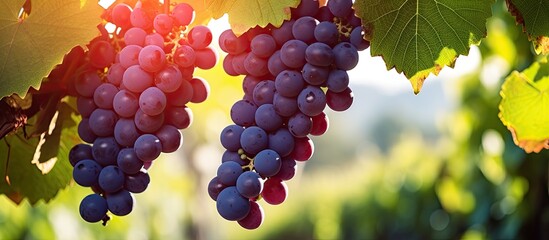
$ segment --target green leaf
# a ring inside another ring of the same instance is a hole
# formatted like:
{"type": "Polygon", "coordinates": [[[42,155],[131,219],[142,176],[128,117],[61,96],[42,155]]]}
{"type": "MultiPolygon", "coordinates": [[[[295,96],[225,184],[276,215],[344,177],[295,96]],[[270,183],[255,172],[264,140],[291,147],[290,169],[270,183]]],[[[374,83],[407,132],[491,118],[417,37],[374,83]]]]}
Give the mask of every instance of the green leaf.
{"type": "Polygon", "coordinates": [[[228,0],[205,0],[206,8],[210,11],[213,18],[218,19],[225,14],[228,14],[229,22],[234,33],[239,35],[245,32],[249,29],[255,26],[266,27],[269,23],[278,28],[282,24],[284,20],[288,20],[291,16],[290,11],[290,7],[295,7],[299,4],[300,0],[228,0]]]}
{"type": "Polygon", "coordinates": [[[405,76],[410,80],[415,93],[419,93],[424,81],[431,72],[437,75],[444,66],[453,66],[458,55],[467,55],[471,44],[478,44],[481,38],[486,35],[486,21],[491,15],[491,5],[493,0],[382,0],[357,0],[354,6],[358,16],[362,19],[371,44],[371,56],[382,56],[388,69],[395,68],[399,72],[404,72],[405,76]]]}
{"type": "Polygon", "coordinates": [[[39,88],[41,81],[55,65],[60,63],[64,56],[73,46],[86,44],[94,37],[98,35],[97,25],[101,22],[100,16],[103,10],[96,1],[86,0],[31,0],[31,13],[25,18],[19,19],[19,13],[25,0],[0,1],[0,86],[0,97],[7,96],[16,93],[23,97],[30,87],[39,88]]]}
{"type": "Polygon", "coordinates": [[[522,72],[514,71],[506,79],[503,85],[500,93],[502,100],[499,107],[500,111],[499,116],[504,125],[512,132],[515,143],[527,152],[538,152],[545,148],[549,149],[549,63],[540,63],[536,62],[527,69],[522,72]]]}
{"type": "MultiPolygon", "coordinates": [[[[67,186],[70,182],[72,178],[72,167],[68,159],[68,154],[73,145],[80,143],[77,133],[75,109],[63,102],[58,105],[57,117],[53,118],[48,132],[43,134],[39,137],[24,139],[23,134],[11,135],[7,137],[0,144],[0,193],[5,194],[16,202],[20,202],[24,198],[28,198],[29,202],[33,204],[42,199],[47,202],[53,198],[59,190],[67,186]]],[[[29,120],[29,126],[36,124],[37,117],[34,117],[29,120]]]]}
{"type": "Polygon", "coordinates": [[[533,41],[535,49],[538,54],[542,53],[547,55],[549,51],[549,0],[538,0],[534,1],[528,0],[506,0],[510,14],[515,16],[517,23],[523,26],[524,31],[528,33],[529,39],[533,41]]]}

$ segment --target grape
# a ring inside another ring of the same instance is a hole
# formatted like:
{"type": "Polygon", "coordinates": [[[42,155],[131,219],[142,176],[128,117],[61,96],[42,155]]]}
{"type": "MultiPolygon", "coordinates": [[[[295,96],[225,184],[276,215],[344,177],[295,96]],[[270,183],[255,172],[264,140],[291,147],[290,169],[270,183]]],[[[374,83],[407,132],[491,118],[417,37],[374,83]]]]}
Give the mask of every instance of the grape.
{"type": "Polygon", "coordinates": [[[256,112],[255,113],[255,122],[257,126],[263,129],[268,132],[274,131],[278,129],[282,126],[283,122],[283,121],[282,117],[277,114],[274,108],[273,104],[264,104],[257,108],[256,112]]]}
{"type": "Polygon", "coordinates": [[[116,166],[110,165],[103,168],[99,174],[98,181],[100,187],[107,193],[112,193],[122,189],[124,182],[125,177],[124,173],[120,170],[118,166],[116,166]]]}
{"type": "Polygon", "coordinates": [[[307,136],[310,132],[312,127],[312,121],[310,117],[302,113],[296,113],[295,115],[291,117],[288,121],[288,128],[291,134],[296,137],[303,137],[307,136]]]}
{"type": "Polygon", "coordinates": [[[94,160],[102,166],[115,165],[117,161],[118,154],[120,149],[116,141],[113,137],[109,137],[103,138],[99,137],[93,142],[92,151],[93,156],[94,160]]]}
{"type": "Polygon", "coordinates": [[[275,87],[277,91],[281,96],[288,97],[295,97],[299,95],[305,84],[305,83],[300,72],[292,70],[284,70],[276,77],[275,82],[275,87]]]}
{"type": "Polygon", "coordinates": [[[222,184],[230,186],[234,186],[236,183],[239,176],[241,175],[242,171],[242,167],[237,163],[232,161],[228,161],[222,163],[217,170],[217,176],[219,180],[222,184]]]}
{"type": "Polygon", "coordinates": [[[178,67],[172,64],[169,64],[161,70],[155,74],[154,83],[157,88],[161,90],[165,93],[169,93],[174,92],[182,85],[183,77],[178,67]]]}
{"type": "Polygon", "coordinates": [[[128,45],[122,49],[119,54],[121,66],[127,69],[128,68],[134,65],[140,64],[139,63],[139,56],[140,52],[142,49],[142,47],[137,45],[128,45]]]}
{"type": "Polygon", "coordinates": [[[178,66],[185,67],[190,67],[194,65],[196,60],[196,55],[195,50],[191,47],[186,45],[182,45],[177,48],[173,56],[174,60],[174,61],[178,66]]]}
{"type": "Polygon", "coordinates": [[[113,102],[114,96],[118,93],[118,89],[115,85],[108,83],[104,83],[99,86],[96,89],[94,93],[94,103],[95,103],[97,107],[104,109],[112,109],[113,107],[113,102]]]}
{"type": "Polygon", "coordinates": [[[223,153],[222,158],[222,162],[231,161],[236,162],[242,166],[246,165],[250,162],[246,159],[242,159],[240,153],[227,150],[223,153]]]}
{"type": "Polygon", "coordinates": [[[288,68],[282,61],[280,57],[280,52],[278,49],[269,59],[267,64],[269,72],[274,76],[276,76],[281,72],[288,68]]]}
{"type": "Polygon", "coordinates": [[[121,149],[118,155],[117,160],[117,165],[120,170],[126,174],[136,174],[140,171],[143,166],[143,162],[137,157],[136,153],[133,148],[123,148],[125,149],[121,149]]]}
{"type": "Polygon", "coordinates": [[[293,136],[288,129],[284,128],[281,128],[276,131],[271,133],[269,133],[268,138],[268,148],[273,150],[277,152],[281,157],[285,157],[289,155],[292,151],[294,147],[294,138],[293,136]]]}
{"type": "Polygon", "coordinates": [[[111,14],[112,18],[112,22],[116,25],[123,28],[127,28],[127,27],[131,26],[130,17],[132,11],[131,7],[125,4],[117,4],[113,9],[111,14]]]}
{"type": "Polygon", "coordinates": [[[146,11],[141,8],[136,8],[131,12],[130,19],[131,23],[134,27],[138,27],[144,29],[150,29],[152,26],[152,21],[148,15],[147,15],[146,11]]]}
{"type": "Polygon", "coordinates": [[[244,67],[248,73],[249,74],[253,76],[260,77],[265,75],[269,73],[268,65],[267,60],[255,55],[254,53],[249,53],[245,59],[244,62],[244,67]]]}
{"type": "Polygon", "coordinates": [[[332,110],[337,111],[344,111],[348,109],[352,105],[353,99],[353,94],[350,88],[347,88],[343,91],[338,93],[330,91],[330,90],[326,93],[327,104],[332,110]]]}
{"type": "Polygon", "coordinates": [[[292,9],[292,17],[295,18],[306,16],[310,16],[312,17],[316,15],[319,9],[319,1],[317,0],[302,0],[298,6],[294,9],[292,9]]]}
{"type": "Polygon", "coordinates": [[[165,118],[163,113],[153,116],[148,115],[144,113],[143,112],[143,111],[139,109],[136,113],[134,118],[135,126],[141,131],[145,133],[153,133],[160,129],[160,128],[164,123],[165,118]]]}
{"type": "Polygon", "coordinates": [[[249,200],[240,195],[237,190],[235,186],[231,186],[222,190],[219,194],[216,199],[217,200],[216,207],[220,215],[227,220],[234,221],[243,219],[247,216],[250,211],[250,205],[249,200]]]}
{"type": "Polygon", "coordinates": [[[114,136],[117,142],[120,146],[129,147],[133,146],[133,145],[135,141],[140,135],[136,127],[133,119],[129,118],[122,118],[117,121],[117,122],[114,129],[114,136]]]}
{"type": "Polygon", "coordinates": [[[331,48],[326,44],[320,42],[316,42],[308,46],[305,53],[306,61],[311,64],[318,66],[322,66],[326,67],[331,65],[333,63],[334,59],[334,54],[331,48]]]}
{"type": "Polygon", "coordinates": [[[130,192],[135,193],[139,193],[143,192],[147,189],[148,185],[150,182],[150,178],[149,174],[145,171],[139,171],[138,173],[131,175],[126,175],[125,179],[124,188],[125,189],[130,192]]]}
{"type": "Polygon", "coordinates": [[[123,83],[126,89],[135,93],[140,93],[149,87],[153,86],[153,79],[151,74],[147,72],[138,65],[135,65],[128,68],[125,72],[123,76],[123,83]]]}
{"type": "Polygon", "coordinates": [[[111,136],[114,132],[114,128],[117,120],[117,115],[111,110],[100,109],[96,109],[91,113],[89,120],[89,124],[90,128],[95,135],[102,137],[111,136]]]}
{"type": "Polygon", "coordinates": [[[329,123],[328,116],[323,112],[311,118],[312,120],[312,127],[310,133],[311,135],[318,136],[323,135],[327,130],[329,126],[329,123]]]}
{"type": "Polygon", "coordinates": [[[244,52],[247,48],[249,43],[246,38],[242,37],[238,37],[231,31],[233,30],[224,30],[226,31],[222,32],[219,38],[219,45],[222,50],[231,54],[236,55],[237,55],[244,52]]]}
{"type": "Polygon", "coordinates": [[[270,204],[275,205],[282,203],[286,199],[287,195],[287,187],[285,183],[280,179],[271,177],[273,178],[271,178],[267,179],[264,184],[264,188],[261,194],[261,195],[266,202],[270,204]]]}
{"type": "Polygon", "coordinates": [[[77,129],[79,137],[85,142],[89,143],[93,143],[97,137],[98,136],[94,134],[90,127],[88,118],[83,118],[79,124],[77,129]]]}
{"type": "Polygon", "coordinates": [[[144,46],[145,40],[145,39],[147,35],[146,31],[142,29],[137,27],[133,27],[133,28],[128,29],[124,35],[124,41],[126,45],[133,45],[144,46]]]}
{"type": "Polygon", "coordinates": [[[276,152],[270,149],[265,149],[260,152],[255,156],[254,161],[254,166],[256,171],[263,177],[270,177],[276,174],[280,170],[281,164],[280,155],[276,152]]]}
{"type": "Polygon", "coordinates": [[[223,147],[230,151],[237,151],[241,148],[240,141],[241,135],[244,130],[245,129],[240,126],[236,125],[230,125],[226,127],[225,127],[221,133],[220,138],[221,143],[223,147]]]}
{"type": "Polygon", "coordinates": [[[179,129],[184,129],[188,128],[191,124],[192,123],[193,115],[191,109],[187,107],[172,107],[166,110],[166,124],[170,124],[179,129]]]}
{"type": "Polygon", "coordinates": [[[329,76],[330,72],[329,68],[316,66],[309,63],[306,63],[303,68],[302,71],[303,78],[308,84],[316,86],[324,85],[329,76]]]}
{"type": "Polygon", "coordinates": [[[208,193],[211,198],[215,201],[217,198],[220,192],[227,187],[227,186],[220,182],[218,177],[217,176],[212,179],[211,180],[208,185],[208,193]]]}
{"type": "Polygon", "coordinates": [[[197,78],[193,78],[190,82],[193,90],[193,95],[190,101],[194,103],[200,103],[205,101],[208,97],[210,93],[210,87],[207,81],[201,78],[195,77],[197,78]]]}
{"type": "Polygon", "coordinates": [[[252,126],[247,128],[242,132],[240,140],[241,146],[245,152],[253,155],[256,154],[268,146],[268,137],[265,131],[257,126],[252,126]]]}
{"type": "Polygon", "coordinates": [[[358,51],[361,51],[366,49],[370,46],[370,42],[364,39],[363,34],[363,29],[360,25],[359,27],[355,27],[352,31],[350,37],[350,42],[356,47],[358,51]]]}
{"type": "Polygon", "coordinates": [[[90,194],[83,199],[80,204],[79,211],[81,216],[85,221],[93,223],[93,222],[97,222],[103,219],[106,215],[108,210],[107,207],[107,201],[102,197],[98,194],[90,194]]]}
{"type": "Polygon", "coordinates": [[[84,72],[81,76],[76,79],[75,84],[75,89],[80,96],[85,97],[93,97],[96,88],[101,85],[101,80],[96,72],[92,71],[86,71],[88,72],[84,72]]]}
{"type": "Polygon", "coordinates": [[[306,43],[309,43],[314,42],[315,39],[314,34],[314,30],[317,24],[315,19],[312,17],[308,16],[304,16],[296,20],[292,28],[292,33],[295,38],[295,39],[300,40],[306,43]]]}
{"type": "Polygon", "coordinates": [[[73,171],[73,177],[76,183],[82,186],[89,187],[97,183],[99,174],[103,168],[93,160],[85,159],[80,161],[74,166],[73,171]]]}
{"type": "Polygon", "coordinates": [[[304,42],[299,40],[290,40],[283,45],[281,49],[281,59],[283,63],[287,66],[291,68],[302,68],[306,61],[305,58],[305,52],[308,45],[304,42]]]}
{"type": "Polygon", "coordinates": [[[234,70],[232,63],[234,56],[232,55],[226,55],[223,61],[223,68],[226,73],[231,76],[236,76],[240,75],[234,70]]]}
{"type": "Polygon", "coordinates": [[[105,41],[95,41],[90,47],[89,53],[88,53],[90,60],[91,65],[97,69],[101,69],[109,66],[114,63],[115,57],[115,51],[113,47],[109,42],[105,41]]]}
{"type": "Polygon", "coordinates": [[[235,55],[234,55],[232,63],[233,70],[240,75],[246,75],[248,74],[245,68],[244,63],[245,60],[248,55],[247,53],[241,53],[243,54],[235,55]]]}
{"type": "Polygon", "coordinates": [[[216,65],[217,61],[217,55],[215,51],[210,47],[205,47],[207,48],[200,49],[195,51],[196,57],[195,61],[195,65],[199,68],[205,70],[213,68],[216,65]]]}
{"type": "Polygon", "coordinates": [[[303,137],[301,138],[294,138],[295,142],[294,149],[291,155],[291,158],[295,159],[297,161],[305,161],[309,160],[312,155],[314,151],[314,145],[311,139],[307,137],[303,137]]]}
{"type": "Polygon", "coordinates": [[[138,58],[140,67],[144,70],[148,72],[157,72],[161,70],[165,66],[166,62],[166,57],[163,49],[155,45],[149,45],[142,48],[139,54],[138,58]]]}
{"type": "Polygon", "coordinates": [[[276,91],[275,85],[274,81],[270,80],[264,80],[266,81],[262,81],[255,86],[253,93],[253,99],[256,105],[260,106],[264,104],[271,103],[273,102],[274,95],[276,91]]]}
{"type": "Polygon", "coordinates": [[[120,90],[115,96],[113,100],[113,107],[115,112],[121,117],[130,117],[134,116],[139,107],[139,102],[138,98],[134,93],[124,90],[120,90]]]}
{"type": "Polygon", "coordinates": [[[155,134],[155,135],[160,141],[162,148],[162,152],[167,153],[175,152],[182,144],[182,136],[180,131],[175,127],[171,125],[163,125],[155,134]]]}
{"type": "Polygon", "coordinates": [[[130,192],[125,190],[121,190],[117,192],[109,194],[106,195],[106,199],[109,211],[118,216],[124,216],[128,214],[132,211],[134,199],[130,192]]]}
{"type": "Polygon", "coordinates": [[[149,45],[153,45],[157,46],[161,48],[164,48],[164,39],[160,34],[156,33],[152,33],[145,36],[144,45],[144,46],[149,45]]]}
{"type": "Polygon", "coordinates": [[[153,22],[153,26],[156,32],[162,35],[166,35],[171,31],[173,27],[173,23],[171,17],[166,14],[159,14],[154,18],[153,22]]]}
{"type": "Polygon", "coordinates": [[[120,63],[116,63],[112,65],[111,65],[107,73],[107,79],[109,82],[110,83],[116,86],[120,86],[121,82],[122,84],[123,75],[125,71],[125,69],[120,63]]]}
{"type": "Polygon", "coordinates": [[[285,43],[295,38],[294,37],[292,33],[293,24],[295,23],[294,19],[289,21],[284,21],[280,28],[276,28],[272,30],[272,34],[273,38],[279,47],[283,46],[285,43]]]}
{"type": "Polygon", "coordinates": [[[209,28],[204,26],[194,26],[189,32],[187,38],[188,36],[188,41],[191,47],[198,50],[206,48],[211,42],[213,37],[211,32],[209,28]]]}
{"type": "Polygon", "coordinates": [[[250,75],[247,75],[244,79],[242,84],[242,88],[245,94],[248,95],[252,96],[253,94],[253,92],[258,83],[260,83],[262,80],[260,78],[254,77],[250,75]]]}
{"type": "Polygon", "coordinates": [[[139,98],[139,107],[142,112],[150,116],[155,116],[163,113],[166,106],[166,102],[167,100],[165,95],[159,88],[155,87],[151,87],[143,91],[139,98]]]}
{"type": "Polygon", "coordinates": [[[327,6],[323,6],[319,8],[317,13],[315,17],[317,19],[322,22],[323,21],[334,21],[334,16],[331,12],[327,6]]]}
{"type": "Polygon", "coordinates": [[[343,18],[347,17],[352,11],[352,7],[353,3],[352,0],[331,0],[327,2],[327,5],[332,14],[335,16],[343,18]]]}
{"type": "Polygon", "coordinates": [[[150,134],[143,134],[136,140],[134,145],[134,149],[137,155],[137,157],[143,161],[152,161],[157,158],[160,154],[162,150],[162,146],[159,139],[154,135],[150,134]]]}
{"type": "Polygon", "coordinates": [[[188,4],[184,3],[180,3],[176,5],[172,11],[172,16],[174,20],[174,23],[178,26],[186,26],[190,24],[193,20],[194,16],[194,9],[188,4]]]}
{"type": "Polygon", "coordinates": [[[236,182],[236,187],[239,193],[243,196],[247,198],[253,198],[257,197],[261,193],[263,185],[261,178],[258,173],[251,171],[247,171],[245,172],[241,173],[236,182]]]}
{"type": "Polygon", "coordinates": [[[335,55],[335,64],[339,69],[344,70],[350,70],[354,68],[358,63],[359,58],[357,49],[351,44],[346,42],[342,42],[334,47],[333,51],[335,55]]]}
{"type": "Polygon", "coordinates": [[[281,159],[281,167],[279,171],[276,175],[273,176],[273,178],[278,178],[285,181],[293,178],[295,174],[296,168],[296,161],[290,157],[286,157],[281,159]]]}
{"type": "Polygon", "coordinates": [[[275,51],[277,49],[277,45],[276,42],[272,36],[268,34],[260,34],[252,39],[250,46],[251,48],[251,52],[255,55],[261,58],[267,58],[271,56],[275,51]]]}
{"type": "Polygon", "coordinates": [[[278,92],[274,95],[273,102],[273,107],[277,114],[284,117],[289,117],[295,114],[298,110],[297,99],[295,98],[290,98],[281,96],[278,92]]]}
{"type": "Polygon", "coordinates": [[[79,161],[87,159],[93,159],[92,151],[92,147],[90,145],[84,144],[78,144],[74,146],[73,146],[69,152],[68,158],[72,166],[75,166],[79,161]]]}
{"type": "Polygon", "coordinates": [[[339,35],[339,31],[336,25],[333,23],[329,21],[324,21],[322,22],[321,22],[315,27],[314,34],[316,40],[321,43],[324,43],[331,46],[335,45],[338,41],[339,35]]]}
{"type": "Polygon", "coordinates": [[[309,116],[315,116],[321,113],[324,109],[326,105],[326,96],[321,88],[313,86],[308,86],[300,93],[297,99],[298,106],[301,112],[309,116]]]}
{"type": "Polygon", "coordinates": [[[251,230],[256,229],[262,224],[264,215],[262,207],[254,201],[250,201],[250,210],[248,214],[245,218],[242,219],[237,221],[239,225],[246,229],[250,229],[251,230]]]}
{"type": "Polygon", "coordinates": [[[346,71],[334,69],[330,73],[327,80],[326,84],[329,90],[330,91],[338,93],[343,91],[348,87],[349,83],[349,77],[346,71]]]}
{"type": "Polygon", "coordinates": [[[180,85],[175,92],[168,92],[166,95],[167,99],[167,103],[172,106],[183,107],[189,102],[190,102],[193,96],[193,88],[190,82],[185,80],[180,81],[180,85]]]}
{"type": "Polygon", "coordinates": [[[97,107],[95,103],[93,98],[82,97],[78,97],[77,100],[77,109],[80,114],[83,118],[89,118],[91,114],[97,107]]]}

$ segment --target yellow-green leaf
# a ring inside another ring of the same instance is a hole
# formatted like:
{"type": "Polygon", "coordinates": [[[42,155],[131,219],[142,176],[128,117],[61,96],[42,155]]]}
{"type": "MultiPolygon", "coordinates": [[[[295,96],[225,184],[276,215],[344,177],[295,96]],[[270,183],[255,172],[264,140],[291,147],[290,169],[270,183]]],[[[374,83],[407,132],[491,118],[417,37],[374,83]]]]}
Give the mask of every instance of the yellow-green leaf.
{"type": "Polygon", "coordinates": [[[404,72],[405,76],[409,79],[416,94],[420,91],[424,81],[431,73],[437,75],[444,66],[453,66],[458,55],[468,55],[470,44],[478,44],[481,38],[486,35],[486,21],[491,15],[492,0],[369,0],[356,0],[354,6],[358,16],[362,18],[363,24],[369,33],[368,37],[371,42],[371,55],[376,56],[382,56],[388,69],[395,68],[399,72],[404,72]]]}
{"type": "Polygon", "coordinates": [[[103,10],[96,1],[88,0],[32,0],[30,14],[26,17],[20,19],[19,14],[25,0],[1,0],[0,5],[0,87],[0,97],[16,93],[24,97],[29,87],[38,88],[42,80],[56,64],[61,63],[63,57],[73,46],[86,44],[98,34],[97,26],[101,21],[100,16],[103,10]]]}
{"type": "Polygon", "coordinates": [[[291,16],[290,11],[290,7],[295,7],[299,4],[300,0],[219,0],[205,0],[206,7],[211,12],[211,16],[216,19],[221,18],[224,14],[228,14],[229,22],[234,33],[239,35],[251,28],[255,26],[266,27],[269,23],[278,28],[282,24],[284,20],[288,20],[291,16]]]}
{"type": "Polygon", "coordinates": [[[539,63],[537,62],[522,72],[514,71],[507,77],[500,93],[502,100],[499,107],[500,111],[499,116],[504,125],[512,132],[515,143],[527,152],[538,152],[545,148],[549,149],[549,63],[539,63]]]}

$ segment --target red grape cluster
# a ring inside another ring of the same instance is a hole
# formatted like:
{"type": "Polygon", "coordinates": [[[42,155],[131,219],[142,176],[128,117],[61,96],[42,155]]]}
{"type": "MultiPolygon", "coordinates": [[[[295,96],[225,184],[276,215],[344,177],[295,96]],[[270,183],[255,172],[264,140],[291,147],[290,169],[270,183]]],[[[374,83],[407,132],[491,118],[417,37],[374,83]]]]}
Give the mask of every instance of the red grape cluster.
{"type": "Polygon", "coordinates": [[[328,119],[324,111],[326,105],[336,111],[343,111],[349,108],[353,101],[353,95],[349,85],[349,77],[347,71],[353,69],[359,61],[358,52],[369,47],[369,42],[365,40],[360,18],[355,15],[352,0],[329,0],[326,6],[321,6],[317,0],[302,0],[298,7],[292,10],[292,19],[285,22],[279,27],[254,28],[240,36],[236,36],[231,30],[227,30],[220,35],[219,42],[221,49],[228,53],[223,63],[224,70],[231,76],[245,75],[243,82],[244,97],[233,105],[230,113],[234,124],[226,127],[222,132],[220,137],[221,143],[226,150],[222,157],[222,162],[217,170],[217,174],[209,183],[208,190],[210,197],[215,200],[219,214],[227,220],[237,221],[243,228],[252,229],[258,228],[263,219],[263,211],[257,201],[263,199],[270,204],[281,204],[287,196],[287,188],[284,182],[293,178],[297,161],[308,161],[314,152],[314,145],[309,135],[319,136],[325,133],[328,127],[328,119]]]}
{"type": "Polygon", "coordinates": [[[182,143],[182,136],[179,130],[187,128],[192,123],[192,112],[187,106],[188,102],[197,103],[205,101],[209,93],[209,85],[205,80],[193,76],[194,68],[209,69],[215,65],[217,57],[213,49],[209,47],[212,40],[212,35],[209,29],[203,26],[188,28],[194,17],[194,10],[190,5],[183,3],[172,6],[171,12],[162,12],[159,5],[151,5],[153,1],[138,2],[134,8],[124,4],[118,4],[110,8],[103,18],[116,26],[115,32],[108,33],[102,25],[103,34],[90,43],[85,66],[74,82],[74,87],[77,97],[77,110],[83,116],[78,128],[78,134],[83,141],[90,144],[80,144],[73,147],[69,154],[75,182],[82,186],[90,187],[96,192],[84,198],[80,205],[80,213],[83,219],[89,222],[96,222],[108,219],[107,212],[123,217],[132,211],[134,199],[131,193],[140,193],[146,189],[150,181],[147,170],[155,159],[163,152],[168,153],[176,151],[182,143]]]}

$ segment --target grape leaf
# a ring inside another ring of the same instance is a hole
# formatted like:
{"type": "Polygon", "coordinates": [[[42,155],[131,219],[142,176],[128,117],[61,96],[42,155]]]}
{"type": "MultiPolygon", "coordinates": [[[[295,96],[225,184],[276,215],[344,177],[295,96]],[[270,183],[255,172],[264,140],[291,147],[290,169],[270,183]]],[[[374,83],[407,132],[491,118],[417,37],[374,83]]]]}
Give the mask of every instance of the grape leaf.
{"type": "Polygon", "coordinates": [[[354,6],[358,16],[363,20],[363,24],[368,33],[367,37],[371,42],[370,48],[372,56],[382,56],[388,69],[395,68],[399,73],[404,72],[405,76],[409,79],[416,94],[420,91],[424,81],[430,73],[437,75],[444,66],[453,66],[458,55],[467,55],[471,44],[478,44],[481,38],[486,35],[486,21],[491,15],[491,5],[493,0],[394,0],[356,0],[354,6]]]}
{"type": "MultiPolygon", "coordinates": [[[[72,146],[80,142],[77,134],[75,110],[66,103],[63,102],[59,104],[56,116],[52,120],[50,131],[39,136],[28,139],[24,139],[21,133],[11,135],[5,138],[5,141],[0,142],[0,193],[4,194],[17,203],[26,197],[32,205],[42,199],[47,202],[55,196],[59,190],[67,186],[70,182],[72,178],[72,168],[68,159],[68,154],[72,146]],[[48,156],[47,159],[40,159],[48,156]]],[[[33,117],[29,121],[30,126],[36,125],[37,117],[33,117]]],[[[28,127],[32,130],[33,127],[28,127]]]]}
{"type": "Polygon", "coordinates": [[[499,107],[500,111],[499,116],[504,125],[512,132],[515,143],[527,152],[539,152],[544,148],[549,149],[549,62],[541,63],[536,62],[527,69],[522,72],[514,71],[507,77],[503,85],[500,93],[502,100],[499,107]]]}
{"type": "Polygon", "coordinates": [[[77,45],[85,45],[94,37],[98,35],[97,25],[101,22],[100,16],[103,9],[95,1],[87,0],[31,0],[31,13],[27,17],[20,19],[19,13],[25,0],[0,1],[0,86],[0,97],[7,96],[16,93],[23,97],[30,86],[35,88],[39,87],[42,80],[56,64],[60,63],[64,55],[73,47],[77,45]]]}
{"type": "Polygon", "coordinates": [[[229,22],[234,33],[239,35],[245,32],[249,29],[255,26],[266,27],[269,23],[278,28],[282,24],[284,20],[288,20],[291,16],[290,11],[290,7],[295,7],[299,4],[300,0],[235,0],[205,0],[206,8],[210,11],[213,18],[218,19],[227,13],[229,18],[229,22]]]}
{"type": "Polygon", "coordinates": [[[516,19],[517,23],[523,26],[523,30],[528,33],[529,39],[533,41],[535,49],[538,54],[542,53],[547,55],[549,52],[549,0],[540,0],[536,1],[526,0],[506,0],[509,11],[516,19]]]}

